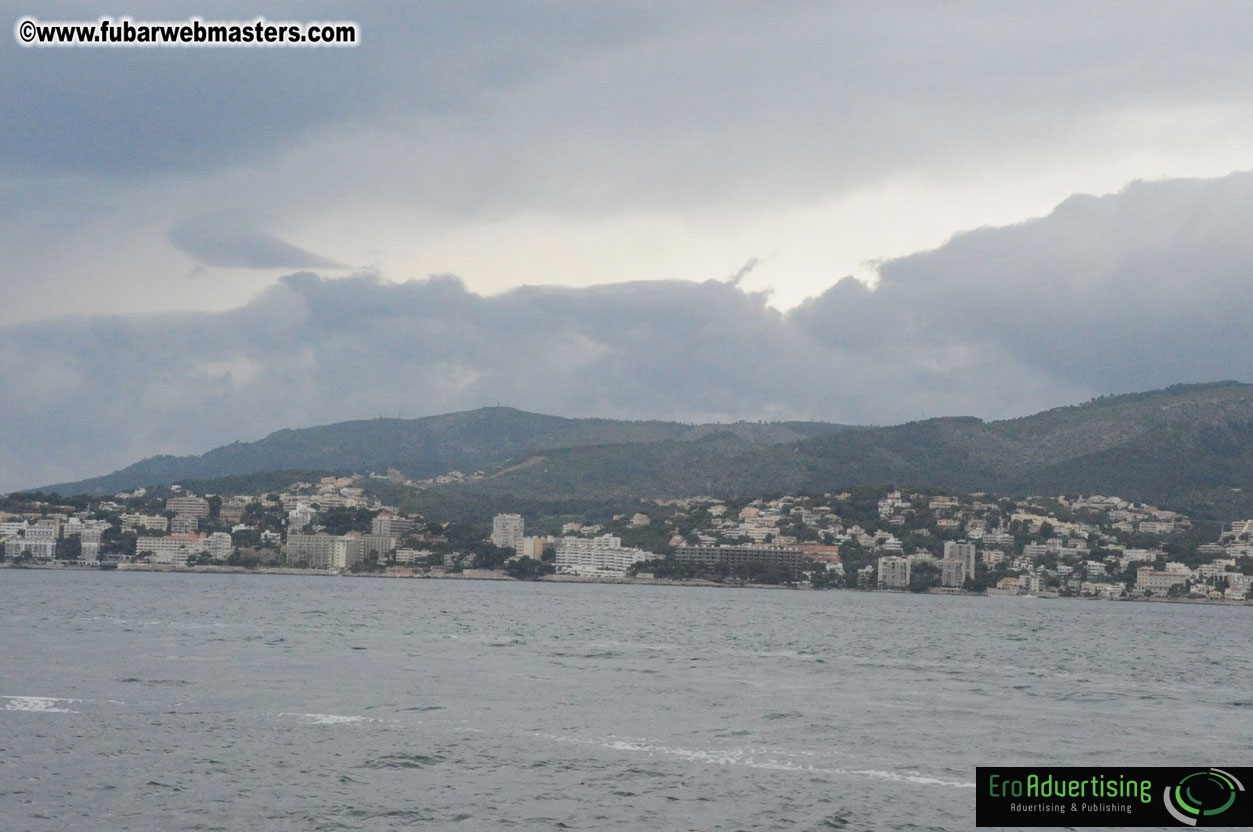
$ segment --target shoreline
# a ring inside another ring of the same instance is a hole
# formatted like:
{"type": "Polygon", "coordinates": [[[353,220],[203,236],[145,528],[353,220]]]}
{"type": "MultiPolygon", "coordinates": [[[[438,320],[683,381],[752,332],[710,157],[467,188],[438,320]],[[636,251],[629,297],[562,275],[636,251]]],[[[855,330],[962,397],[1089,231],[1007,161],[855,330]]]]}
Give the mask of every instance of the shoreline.
{"type": "MultiPolygon", "coordinates": [[[[459,573],[393,574],[373,572],[350,573],[330,572],[291,567],[269,567],[249,568],[241,566],[219,565],[175,566],[156,564],[118,564],[116,569],[102,569],[97,565],[93,566],[62,563],[17,564],[0,562],[0,569],[87,572],[142,572],[192,574],[284,575],[322,578],[359,578],[428,580],[516,581],[501,570],[469,570],[459,573]]],[[[1037,596],[1005,595],[936,588],[920,593],[898,590],[861,589],[844,587],[831,587],[833,591],[873,592],[906,595],[954,596],[978,598],[1002,597],[1023,600],[1039,597],[1044,600],[1064,599],[1090,601],[1166,603],[1238,607],[1253,606],[1253,599],[1243,601],[1223,599],[1146,597],[1103,598],[1071,595],[1049,595],[1037,596]]],[[[731,583],[702,579],[691,580],[569,575],[546,575],[531,581],[518,582],[652,586],[705,587],[727,589],[763,589],[805,591],[812,588],[773,584],[731,583]]]]}

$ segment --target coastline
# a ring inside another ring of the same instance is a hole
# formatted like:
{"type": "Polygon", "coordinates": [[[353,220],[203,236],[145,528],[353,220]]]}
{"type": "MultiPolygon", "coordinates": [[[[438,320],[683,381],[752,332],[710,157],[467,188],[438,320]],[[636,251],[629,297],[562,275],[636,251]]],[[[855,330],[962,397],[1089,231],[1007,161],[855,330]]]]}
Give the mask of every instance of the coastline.
{"type": "MultiPolygon", "coordinates": [[[[502,570],[466,570],[460,573],[426,573],[404,574],[369,572],[329,572],[289,567],[269,567],[249,568],[241,566],[217,565],[177,566],[146,564],[118,564],[116,568],[103,570],[96,566],[61,563],[17,564],[0,562],[0,569],[87,572],[137,572],[217,574],[284,575],[323,578],[355,578],[445,580],[516,581],[502,570]]],[[[899,590],[865,590],[843,587],[833,587],[828,591],[844,591],[986,598],[996,597],[1023,600],[1038,598],[1046,600],[1066,599],[1087,601],[1164,603],[1240,607],[1253,606],[1253,599],[1238,601],[1227,599],[1145,597],[1102,598],[1071,595],[1048,595],[1036,596],[1008,595],[948,589],[915,593],[899,590]]],[[[532,582],[567,584],[597,584],[653,586],[704,587],[727,589],[765,589],[803,591],[810,588],[775,584],[731,583],[700,579],[685,580],[602,576],[562,575],[545,575],[532,582]]]]}

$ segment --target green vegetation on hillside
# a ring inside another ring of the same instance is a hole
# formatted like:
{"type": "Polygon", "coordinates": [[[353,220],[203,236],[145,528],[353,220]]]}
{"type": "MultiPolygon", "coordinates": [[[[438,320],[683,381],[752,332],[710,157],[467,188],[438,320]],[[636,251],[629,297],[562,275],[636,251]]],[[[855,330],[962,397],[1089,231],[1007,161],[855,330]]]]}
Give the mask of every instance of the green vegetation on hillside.
{"type": "Polygon", "coordinates": [[[296,474],[312,479],[323,472],[354,473],[392,469],[416,480],[454,470],[485,475],[460,482],[413,487],[377,480],[377,490],[387,502],[426,514],[483,522],[493,511],[510,509],[556,524],[563,515],[616,514],[639,499],[710,495],[724,498],[801,491],[813,493],[885,484],[1008,494],[1106,493],[1178,507],[1205,518],[1207,501],[1220,500],[1228,512],[1253,514],[1253,448],[1253,385],[1223,382],[1095,399],[1017,419],[987,423],[971,417],[933,419],[889,427],[856,429],[812,422],[711,425],[560,418],[499,407],[415,420],[382,419],[278,432],[258,442],[225,446],[196,458],[157,457],[105,477],[59,488],[62,493],[106,493],[120,488],[169,482],[177,470],[180,483],[195,475],[212,478],[199,489],[259,493],[296,474]]]}

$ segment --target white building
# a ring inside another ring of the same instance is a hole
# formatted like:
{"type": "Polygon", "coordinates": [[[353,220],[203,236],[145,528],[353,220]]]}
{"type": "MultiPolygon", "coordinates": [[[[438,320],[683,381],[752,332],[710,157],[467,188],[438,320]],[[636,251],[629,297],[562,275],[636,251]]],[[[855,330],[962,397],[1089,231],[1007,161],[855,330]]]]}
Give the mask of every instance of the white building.
{"type": "Polygon", "coordinates": [[[953,587],[958,588],[962,587],[968,577],[966,560],[959,557],[945,557],[941,562],[941,584],[946,587],[953,587]]]}
{"type": "Polygon", "coordinates": [[[1136,589],[1154,593],[1159,595],[1168,593],[1171,587],[1185,584],[1191,577],[1191,571],[1179,564],[1170,564],[1165,571],[1157,571],[1151,566],[1137,568],[1136,589]]]}
{"type": "Polygon", "coordinates": [[[173,512],[177,515],[188,515],[196,517],[208,517],[210,513],[210,506],[206,499],[192,495],[167,498],[165,510],[173,512]]]}
{"type": "Polygon", "coordinates": [[[1104,598],[1117,598],[1122,597],[1125,593],[1125,587],[1120,583],[1083,581],[1081,584],[1081,594],[1088,596],[1094,596],[1104,598]]]}
{"type": "Polygon", "coordinates": [[[55,540],[58,536],[59,526],[54,522],[41,519],[34,525],[27,528],[25,532],[26,539],[48,539],[55,540]]]}
{"type": "Polygon", "coordinates": [[[151,563],[178,565],[186,565],[189,558],[204,552],[204,538],[194,533],[174,534],[164,537],[139,537],[136,546],[136,555],[151,554],[151,563]]]}
{"type": "Polygon", "coordinates": [[[197,532],[199,525],[199,517],[187,514],[179,514],[170,519],[170,532],[173,534],[183,534],[197,532]]]}
{"type": "MultiPolygon", "coordinates": [[[[944,560],[957,559],[964,562],[964,575],[963,582],[967,578],[973,579],[976,574],[976,553],[975,544],[963,541],[946,541],[943,548],[944,560]]],[[[944,585],[961,586],[959,584],[946,584],[944,585]]]]}
{"type": "MultiPolygon", "coordinates": [[[[34,560],[54,560],[56,549],[56,539],[49,537],[28,537],[23,538],[19,537],[12,537],[5,539],[4,550],[6,558],[14,560],[28,553],[34,560]]],[[[28,535],[31,530],[27,529],[28,535]]]]}
{"type": "Polygon", "coordinates": [[[556,572],[576,575],[621,577],[626,575],[630,567],[636,563],[656,559],[657,555],[640,549],[621,546],[621,539],[609,534],[594,538],[564,537],[556,544],[556,572]]]}
{"type": "Polygon", "coordinates": [[[412,518],[399,516],[389,512],[383,512],[373,518],[371,525],[371,533],[375,535],[384,535],[399,538],[413,531],[418,523],[412,518]]]}
{"type": "Polygon", "coordinates": [[[364,554],[362,535],[356,532],[350,532],[342,536],[333,536],[325,533],[311,534],[289,534],[287,545],[287,560],[289,564],[317,569],[349,569],[361,560],[364,554]]]}
{"type": "Polygon", "coordinates": [[[494,517],[491,542],[499,548],[517,549],[524,536],[524,518],[518,514],[499,514],[494,517]]]}
{"type": "Polygon", "coordinates": [[[911,575],[910,561],[908,557],[900,556],[887,556],[878,558],[878,585],[882,588],[895,588],[899,589],[908,588],[911,575]]]}
{"type": "Polygon", "coordinates": [[[121,525],[123,530],[136,530],[140,528],[164,532],[168,530],[168,519],[162,515],[148,515],[137,513],[122,514],[121,525]]]}
{"type": "Polygon", "coordinates": [[[204,546],[204,551],[208,554],[216,561],[226,561],[230,556],[233,549],[233,543],[231,535],[225,532],[216,532],[211,534],[206,538],[204,546]]]}
{"type": "Polygon", "coordinates": [[[317,516],[317,511],[311,507],[308,503],[302,502],[298,502],[295,508],[288,512],[288,529],[292,532],[298,532],[312,525],[317,516]]]}
{"type": "Polygon", "coordinates": [[[397,564],[407,565],[411,565],[420,560],[430,557],[433,553],[429,550],[422,550],[410,548],[398,548],[395,553],[395,560],[397,564]]]}
{"type": "Polygon", "coordinates": [[[98,527],[85,527],[79,533],[81,548],[79,560],[85,562],[94,562],[99,560],[99,552],[104,530],[98,527]]]}

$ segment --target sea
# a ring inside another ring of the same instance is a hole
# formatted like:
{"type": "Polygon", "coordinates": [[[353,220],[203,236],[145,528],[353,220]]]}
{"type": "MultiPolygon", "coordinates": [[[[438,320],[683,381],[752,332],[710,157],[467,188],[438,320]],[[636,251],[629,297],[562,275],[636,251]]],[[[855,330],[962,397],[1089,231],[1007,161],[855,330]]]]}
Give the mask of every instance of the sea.
{"type": "Polygon", "coordinates": [[[0,830],[19,830],[964,830],[973,828],[976,765],[1253,765],[1253,609],[1244,607],[827,591],[303,576],[0,569],[0,830]]]}

